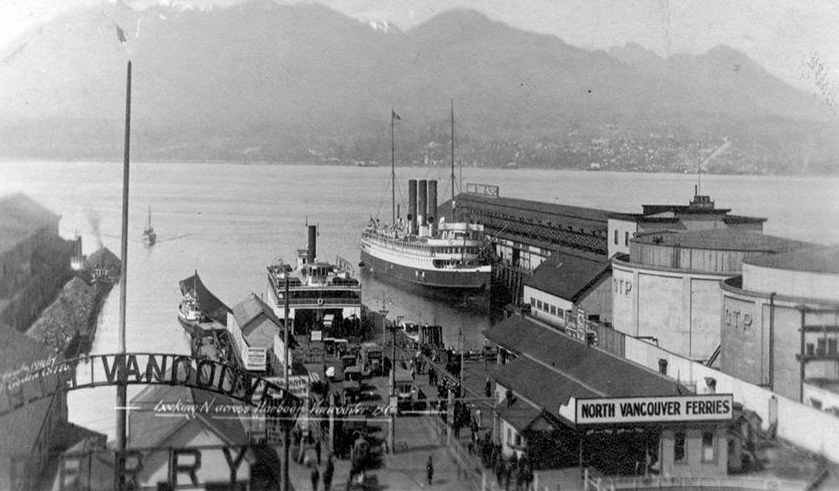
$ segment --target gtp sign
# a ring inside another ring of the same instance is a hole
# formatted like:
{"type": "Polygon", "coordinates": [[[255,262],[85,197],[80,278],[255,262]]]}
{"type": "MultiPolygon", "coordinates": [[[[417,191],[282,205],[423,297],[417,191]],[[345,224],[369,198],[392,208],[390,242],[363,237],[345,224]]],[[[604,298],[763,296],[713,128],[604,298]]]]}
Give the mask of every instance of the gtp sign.
{"type": "Polygon", "coordinates": [[[729,394],[708,394],[689,396],[616,398],[576,399],[576,425],[602,424],[651,423],[697,421],[724,421],[733,419],[733,396],[729,394]]]}

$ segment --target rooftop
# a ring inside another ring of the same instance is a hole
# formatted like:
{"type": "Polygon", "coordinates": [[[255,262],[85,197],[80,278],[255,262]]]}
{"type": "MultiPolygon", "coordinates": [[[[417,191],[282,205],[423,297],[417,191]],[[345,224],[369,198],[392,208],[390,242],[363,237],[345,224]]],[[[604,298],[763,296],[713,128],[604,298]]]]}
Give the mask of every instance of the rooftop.
{"type": "Polygon", "coordinates": [[[500,418],[512,426],[519,434],[530,428],[542,417],[542,411],[523,401],[517,401],[507,407],[500,405],[498,414],[500,418]]]}
{"type": "Polygon", "coordinates": [[[805,247],[813,247],[812,243],[805,242],[763,234],[762,232],[726,228],[681,232],[682,233],[654,232],[635,237],[632,241],[641,244],[648,244],[697,249],[731,250],[759,252],[786,252],[805,247]]]}
{"type": "Polygon", "coordinates": [[[137,448],[160,447],[182,427],[194,420],[210,429],[226,444],[241,444],[248,441],[242,423],[238,420],[223,416],[213,417],[212,413],[197,412],[197,419],[188,419],[185,413],[182,418],[169,415],[160,415],[153,410],[161,402],[174,404],[180,402],[181,407],[194,404],[198,407],[205,405],[241,405],[242,403],[222,395],[178,385],[149,385],[131,400],[131,407],[142,408],[130,411],[129,422],[129,447],[137,448]]]}
{"type": "MultiPolygon", "coordinates": [[[[541,221],[560,221],[564,223],[580,222],[580,226],[606,228],[609,211],[599,209],[533,201],[515,198],[493,197],[462,193],[455,198],[457,205],[462,206],[466,204],[479,204],[484,208],[495,208],[504,209],[507,214],[514,213],[519,216],[541,221]]],[[[450,205],[448,201],[438,207],[450,211],[450,205]]]]}
{"type": "Polygon", "coordinates": [[[528,360],[517,359],[514,363],[520,363],[520,370],[530,372],[533,376],[534,394],[550,394],[550,390],[559,390],[565,387],[575,397],[598,395],[618,397],[679,395],[691,393],[688,389],[669,378],[645,367],[633,363],[593,346],[589,346],[552,328],[544,326],[524,317],[514,315],[484,332],[488,340],[514,352],[524,355],[528,360]]]}
{"type": "Polygon", "coordinates": [[[27,196],[21,193],[0,197],[0,253],[9,250],[22,240],[44,227],[58,222],[60,216],[52,212],[27,196]]]}
{"type": "Polygon", "coordinates": [[[834,274],[839,274],[839,245],[817,247],[779,254],[757,256],[744,259],[744,263],[770,268],[777,269],[834,274]]]}
{"type": "Polygon", "coordinates": [[[532,275],[524,279],[524,284],[561,298],[576,302],[600,278],[612,267],[610,261],[601,255],[589,254],[581,252],[574,252],[562,250],[557,252],[537,267],[532,275]]]}
{"type": "Polygon", "coordinates": [[[241,329],[245,330],[248,325],[254,320],[263,315],[277,326],[282,324],[271,308],[261,299],[256,294],[252,293],[242,301],[234,306],[232,310],[233,315],[241,329]]]}

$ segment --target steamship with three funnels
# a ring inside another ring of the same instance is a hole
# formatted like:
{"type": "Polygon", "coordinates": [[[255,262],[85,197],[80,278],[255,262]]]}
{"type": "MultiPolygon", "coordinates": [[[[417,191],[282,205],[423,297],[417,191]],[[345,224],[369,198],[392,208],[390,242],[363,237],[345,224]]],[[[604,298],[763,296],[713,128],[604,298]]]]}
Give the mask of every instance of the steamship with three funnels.
{"type": "MultiPolygon", "coordinates": [[[[409,212],[406,220],[397,217],[395,209],[395,193],[393,193],[392,224],[384,224],[372,218],[362,233],[361,250],[361,266],[372,273],[385,275],[410,283],[438,289],[467,290],[487,288],[490,284],[491,266],[486,254],[488,242],[482,225],[455,221],[454,176],[454,118],[452,109],[452,162],[451,183],[452,197],[451,222],[431,216],[437,211],[437,180],[408,180],[409,212]]],[[[391,185],[396,189],[394,154],[392,149],[391,185]]],[[[394,121],[399,117],[392,113],[392,139],[394,121]]]]}
{"type": "Polygon", "coordinates": [[[355,324],[360,322],[362,306],[362,288],[360,282],[352,276],[354,272],[350,262],[336,256],[336,264],[317,259],[317,226],[308,224],[308,248],[297,250],[297,260],[295,266],[276,258],[267,269],[269,297],[273,310],[279,319],[285,319],[285,309],[287,304],[295,334],[304,334],[320,330],[330,331],[350,323],[355,324]]]}

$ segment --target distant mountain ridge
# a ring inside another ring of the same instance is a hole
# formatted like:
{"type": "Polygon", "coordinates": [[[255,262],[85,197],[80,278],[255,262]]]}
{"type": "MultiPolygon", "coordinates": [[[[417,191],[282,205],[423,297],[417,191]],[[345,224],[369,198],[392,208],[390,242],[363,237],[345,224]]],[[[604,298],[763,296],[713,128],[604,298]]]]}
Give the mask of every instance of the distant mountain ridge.
{"type": "Polygon", "coordinates": [[[120,148],[125,62],[130,57],[134,65],[135,151],[144,158],[283,158],[288,148],[315,149],[384,138],[391,106],[399,109],[407,139],[446,118],[450,97],[456,100],[459,131],[477,138],[531,138],[600,125],[632,126],[640,123],[710,121],[730,127],[752,119],[818,122],[825,113],[810,95],[788,85],[736,50],[721,45],[702,55],[675,55],[665,59],[633,43],[607,52],[575,48],[557,37],[518,30],[471,10],[446,11],[403,33],[387,23],[363,23],[315,3],[281,5],[269,0],[255,0],[228,8],[192,8],[182,1],[135,10],[124,3],[72,11],[22,36],[0,55],[0,132],[0,150],[8,155],[106,158],[120,148]]]}

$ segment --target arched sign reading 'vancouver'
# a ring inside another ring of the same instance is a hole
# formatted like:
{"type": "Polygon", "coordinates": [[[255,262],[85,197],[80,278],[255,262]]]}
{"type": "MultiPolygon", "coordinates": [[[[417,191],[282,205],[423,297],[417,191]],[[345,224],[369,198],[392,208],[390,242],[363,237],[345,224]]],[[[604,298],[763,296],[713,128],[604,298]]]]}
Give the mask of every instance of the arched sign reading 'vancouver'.
{"type": "Polygon", "coordinates": [[[182,355],[151,353],[127,353],[94,355],[67,360],[48,359],[26,365],[17,370],[0,374],[0,417],[33,402],[49,397],[59,391],[125,384],[179,385],[215,392],[257,407],[280,407],[277,413],[292,412],[299,406],[301,401],[291,393],[286,394],[282,388],[268,380],[245,371],[219,362],[182,355]],[[89,377],[79,378],[77,367],[83,364],[89,366],[89,377]]]}

